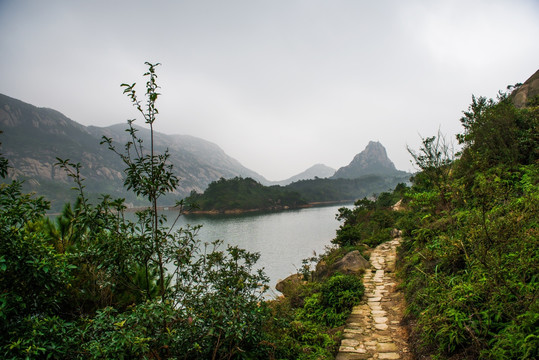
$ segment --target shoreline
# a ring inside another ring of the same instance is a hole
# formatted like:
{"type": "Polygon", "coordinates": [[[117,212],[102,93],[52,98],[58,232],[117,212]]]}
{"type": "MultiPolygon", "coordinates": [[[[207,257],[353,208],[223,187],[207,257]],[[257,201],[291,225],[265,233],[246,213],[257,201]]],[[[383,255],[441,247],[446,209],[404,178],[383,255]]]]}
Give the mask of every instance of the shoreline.
{"type": "MultiPolygon", "coordinates": [[[[249,213],[264,212],[278,212],[292,210],[298,210],[308,208],[329,206],[341,204],[353,204],[355,200],[341,200],[339,201],[313,202],[293,207],[288,207],[288,206],[276,208],[268,208],[246,209],[239,209],[217,210],[202,210],[184,211],[183,214],[188,215],[236,215],[249,213]]],[[[173,208],[168,208],[171,210],[176,210],[173,208]]]]}
{"type": "MultiPolygon", "coordinates": [[[[302,205],[291,207],[286,206],[284,207],[267,208],[247,209],[238,209],[216,210],[184,210],[180,207],[172,206],[158,206],[158,210],[163,211],[182,211],[182,215],[236,215],[261,212],[278,212],[292,210],[298,210],[308,208],[329,206],[341,204],[353,204],[356,200],[338,200],[340,201],[335,201],[313,202],[302,205]]],[[[132,213],[150,208],[148,207],[129,207],[124,210],[130,213],[132,213]]],[[[57,216],[61,214],[60,213],[47,213],[46,216],[57,216]]]]}

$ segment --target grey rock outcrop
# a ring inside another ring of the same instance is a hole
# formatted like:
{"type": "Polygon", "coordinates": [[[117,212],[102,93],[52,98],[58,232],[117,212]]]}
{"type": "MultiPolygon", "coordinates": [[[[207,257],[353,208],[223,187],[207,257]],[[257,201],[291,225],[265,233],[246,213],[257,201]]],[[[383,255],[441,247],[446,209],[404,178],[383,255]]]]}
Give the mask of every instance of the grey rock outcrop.
{"type": "Polygon", "coordinates": [[[302,274],[294,274],[289,276],[283,280],[281,280],[276,284],[275,288],[285,296],[290,296],[296,293],[298,287],[306,282],[302,274]]]}
{"type": "Polygon", "coordinates": [[[521,108],[527,106],[529,100],[539,96],[539,69],[536,72],[511,94],[512,101],[515,106],[521,108]]]}
{"type": "Polygon", "coordinates": [[[326,261],[321,261],[317,264],[315,272],[315,277],[318,279],[322,279],[330,276],[338,272],[344,274],[360,274],[364,272],[364,270],[370,267],[370,263],[362,256],[358,250],[355,250],[348,253],[342,258],[336,262],[331,265],[327,265],[326,261]]]}

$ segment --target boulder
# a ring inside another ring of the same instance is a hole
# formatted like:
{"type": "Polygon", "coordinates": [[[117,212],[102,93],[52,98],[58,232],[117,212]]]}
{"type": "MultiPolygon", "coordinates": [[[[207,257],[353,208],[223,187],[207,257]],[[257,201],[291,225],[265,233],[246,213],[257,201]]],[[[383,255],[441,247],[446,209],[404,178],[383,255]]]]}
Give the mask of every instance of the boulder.
{"type": "Polygon", "coordinates": [[[353,251],[348,253],[340,260],[333,265],[332,268],[335,272],[339,272],[345,274],[358,274],[362,273],[366,269],[370,267],[370,263],[362,256],[358,250],[353,251]]]}
{"type": "Polygon", "coordinates": [[[283,280],[281,280],[276,284],[275,288],[284,295],[288,297],[296,293],[299,286],[306,283],[302,274],[294,274],[289,276],[283,280]]]}
{"type": "Polygon", "coordinates": [[[329,276],[330,274],[330,268],[324,260],[320,260],[317,264],[314,273],[314,277],[319,280],[321,280],[329,276]]]}
{"type": "Polygon", "coordinates": [[[332,264],[333,265],[328,265],[323,259],[317,264],[315,272],[315,277],[320,280],[331,276],[337,272],[344,274],[360,274],[364,272],[364,270],[370,267],[370,263],[362,256],[358,250],[355,250],[348,253],[342,258],[338,261],[332,264]]]}

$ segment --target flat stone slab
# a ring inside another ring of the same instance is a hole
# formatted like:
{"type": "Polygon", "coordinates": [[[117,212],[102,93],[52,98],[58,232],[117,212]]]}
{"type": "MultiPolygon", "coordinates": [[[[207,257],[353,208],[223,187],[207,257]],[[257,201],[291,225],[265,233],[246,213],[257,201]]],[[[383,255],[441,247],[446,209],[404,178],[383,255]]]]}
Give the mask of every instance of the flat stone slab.
{"type": "Polygon", "coordinates": [[[372,359],[372,358],[371,354],[365,353],[367,354],[350,353],[344,352],[340,352],[335,359],[336,360],[363,360],[372,359]]]}
{"type": "Polygon", "coordinates": [[[388,353],[380,353],[378,357],[378,359],[399,359],[401,358],[399,353],[390,352],[388,353]]]}
{"type": "Polygon", "coordinates": [[[359,345],[361,343],[358,340],[354,339],[343,339],[341,343],[341,346],[350,347],[355,347],[359,345]]]}
{"type": "Polygon", "coordinates": [[[382,352],[394,352],[398,351],[398,348],[395,343],[377,343],[377,351],[382,352]]]}
{"type": "Polygon", "coordinates": [[[351,313],[353,315],[368,315],[370,311],[370,309],[368,308],[361,308],[357,309],[353,309],[351,313]]]}
{"type": "Polygon", "coordinates": [[[360,348],[345,346],[341,346],[339,349],[339,351],[351,353],[358,353],[362,354],[367,353],[367,350],[364,348],[360,348]]]}

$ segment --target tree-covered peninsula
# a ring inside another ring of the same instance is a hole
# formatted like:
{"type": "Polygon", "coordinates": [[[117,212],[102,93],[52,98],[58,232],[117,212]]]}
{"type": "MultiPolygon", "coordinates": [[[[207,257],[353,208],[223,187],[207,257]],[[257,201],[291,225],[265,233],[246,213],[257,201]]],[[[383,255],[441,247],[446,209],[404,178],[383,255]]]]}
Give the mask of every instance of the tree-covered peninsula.
{"type": "Polygon", "coordinates": [[[194,209],[190,212],[195,212],[199,211],[220,213],[250,211],[265,211],[291,209],[300,207],[307,204],[298,192],[289,190],[280,186],[263,186],[258,182],[251,178],[246,178],[237,177],[227,180],[222,178],[209,184],[208,188],[201,194],[194,192],[184,201],[189,204],[195,204],[194,209]]]}
{"type": "Polygon", "coordinates": [[[338,203],[352,203],[359,198],[370,197],[388,191],[400,183],[405,183],[409,181],[409,173],[404,175],[384,177],[379,175],[366,175],[359,178],[349,179],[318,178],[309,180],[301,180],[285,186],[274,185],[270,186],[264,186],[250,178],[244,178],[222,179],[211,183],[205,191],[201,194],[194,192],[184,200],[186,204],[195,204],[190,213],[202,212],[207,213],[229,213],[251,211],[268,211],[292,209],[308,206],[338,203]]]}

